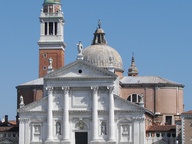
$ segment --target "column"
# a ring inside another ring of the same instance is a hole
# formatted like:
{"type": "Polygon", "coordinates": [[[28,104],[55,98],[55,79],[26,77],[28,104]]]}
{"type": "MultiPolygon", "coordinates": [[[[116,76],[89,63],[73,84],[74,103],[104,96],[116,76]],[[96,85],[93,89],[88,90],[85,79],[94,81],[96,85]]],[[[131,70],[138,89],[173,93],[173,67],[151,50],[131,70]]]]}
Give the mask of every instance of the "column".
{"type": "Polygon", "coordinates": [[[47,134],[47,138],[46,142],[48,142],[52,141],[52,135],[53,129],[52,125],[53,127],[52,119],[53,121],[52,108],[52,103],[53,91],[53,87],[47,87],[46,90],[48,90],[48,103],[47,118],[47,131],[48,129],[47,134]]]}
{"type": "Polygon", "coordinates": [[[92,103],[93,101],[92,105],[93,103],[93,107],[92,110],[93,108],[92,113],[92,140],[94,141],[98,139],[98,91],[99,87],[91,87],[91,88],[93,91],[93,98],[92,103]]]}
{"type": "Polygon", "coordinates": [[[68,87],[62,87],[62,88],[64,92],[64,97],[63,112],[63,141],[61,142],[69,142],[69,92],[70,88],[68,87]]]}
{"type": "Polygon", "coordinates": [[[53,35],[55,35],[55,22],[53,22],[53,35]]]}
{"type": "Polygon", "coordinates": [[[114,113],[114,100],[113,91],[114,87],[112,85],[111,87],[107,87],[107,88],[109,91],[109,141],[115,142],[113,141],[115,141],[114,134],[115,129],[114,118],[115,120],[114,113]]]}

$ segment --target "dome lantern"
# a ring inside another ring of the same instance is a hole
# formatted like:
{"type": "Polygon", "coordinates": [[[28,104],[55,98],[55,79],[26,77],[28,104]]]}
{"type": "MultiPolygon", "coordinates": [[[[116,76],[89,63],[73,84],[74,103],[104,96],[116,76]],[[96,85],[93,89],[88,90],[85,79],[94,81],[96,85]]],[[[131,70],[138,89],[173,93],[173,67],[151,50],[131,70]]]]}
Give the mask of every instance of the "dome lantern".
{"type": "Polygon", "coordinates": [[[122,59],[118,52],[113,48],[108,45],[107,46],[107,42],[105,38],[105,33],[103,29],[101,27],[101,22],[100,19],[98,23],[98,27],[95,31],[93,40],[91,45],[86,48],[83,50],[84,60],[90,62],[90,63],[99,67],[101,67],[106,69],[110,69],[113,64],[113,66],[116,74],[117,73],[119,74],[117,75],[122,75],[123,71],[123,66],[122,59]],[[110,60],[113,59],[112,61],[110,60]]]}
{"type": "Polygon", "coordinates": [[[133,52],[132,57],[131,64],[128,70],[128,76],[138,76],[138,70],[135,64],[134,54],[133,52]]]}

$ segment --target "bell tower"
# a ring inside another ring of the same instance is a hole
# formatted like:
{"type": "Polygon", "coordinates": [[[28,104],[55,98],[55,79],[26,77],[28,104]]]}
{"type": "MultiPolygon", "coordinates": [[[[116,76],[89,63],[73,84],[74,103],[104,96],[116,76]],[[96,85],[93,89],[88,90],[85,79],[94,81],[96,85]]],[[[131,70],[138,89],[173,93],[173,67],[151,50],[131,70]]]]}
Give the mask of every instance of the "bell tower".
{"type": "Polygon", "coordinates": [[[65,48],[66,46],[64,42],[64,18],[63,13],[61,7],[61,1],[59,0],[44,0],[43,7],[41,10],[40,19],[40,40],[38,41],[39,49],[39,77],[42,77],[47,74],[47,72],[49,64],[49,58],[52,58],[53,62],[52,61],[53,69],[57,69],[62,67],[64,66],[65,48]]]}

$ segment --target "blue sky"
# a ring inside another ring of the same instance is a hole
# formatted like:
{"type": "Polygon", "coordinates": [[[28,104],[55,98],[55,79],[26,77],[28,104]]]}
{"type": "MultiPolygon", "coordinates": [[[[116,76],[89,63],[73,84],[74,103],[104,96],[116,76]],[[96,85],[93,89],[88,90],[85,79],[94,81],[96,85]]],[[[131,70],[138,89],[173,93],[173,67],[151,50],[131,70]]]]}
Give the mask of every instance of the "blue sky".
{"type": "MultiPolygon", "coordinates": [[[[99,0],[95,1],[91,0],[62,0],[63,5],[62,7],[65,18],[65,30],[64,35],[67,46],[66,51],[66,64],[75,60],[77,54],[76,43],[81,40],[85,48],[89,46],[93,38],[93,32],[95,31],[99,18],[102,22],[102,27],[105,31],[108,44],[117,50],[122,57],[124,64],[124,75],[127,75],[127,70],[130,64],[132,52],[134,52],[136,64],[139,70],[139,75],[154,76],[159,76],[185,85],[184,92],[184,97],[185,111],[192,109],[192,49],[192,0],[123,0],[119,1],[115,0],[99,0]]],[[[19,0],[10,2],[2,1],[0,7],[1,11],[0,15],[1,19],[0,26],[0,50],[1,48],[0,65],[1,69],[0,78],[1,97],[0,104],[0,117],[8,114],[11,119],[15,119],[16,111],[16,100],[17,94],[15,86],[32,80],[38,78],[38,48],[37,41],[39,40],[40,26],[38,18],[42,7],[43,0],[19,0]]]]}

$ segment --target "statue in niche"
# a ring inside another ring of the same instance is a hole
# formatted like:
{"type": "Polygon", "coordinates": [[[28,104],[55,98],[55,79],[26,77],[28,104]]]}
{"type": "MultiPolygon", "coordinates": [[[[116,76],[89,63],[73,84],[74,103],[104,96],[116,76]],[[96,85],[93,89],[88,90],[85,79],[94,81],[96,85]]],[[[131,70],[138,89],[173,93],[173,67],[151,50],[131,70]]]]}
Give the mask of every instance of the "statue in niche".
{"type": "Polygon", "coordinates": [[[81,120],[80,120],[78,125],[81,130],[85,129],[84,128],[84,122],[81,120]]]}
{"type": "Polygon", "coordinates": [[[106,135],[106,124],[107,123],[103,122],[101,124],[101,135],[106,135]]]}
{"type": "Polygon", "coordinates": [[[122,134],[124,135],[128,135],[129,134],[129,130],[128,126],[123,126],[123,130],[122,134]]]}
{"type": "Polygon", "coordinates": [[[34,125],[34,134],[38,134],[39,136],[40,132],[40,126],[36,125],[35,127],[34,125]]]}
{"type": "Polygon", "coordinates": [[[60,122],[57,122],[56,125],[56,135],[61,135],[61,126],[60,122]]]}

